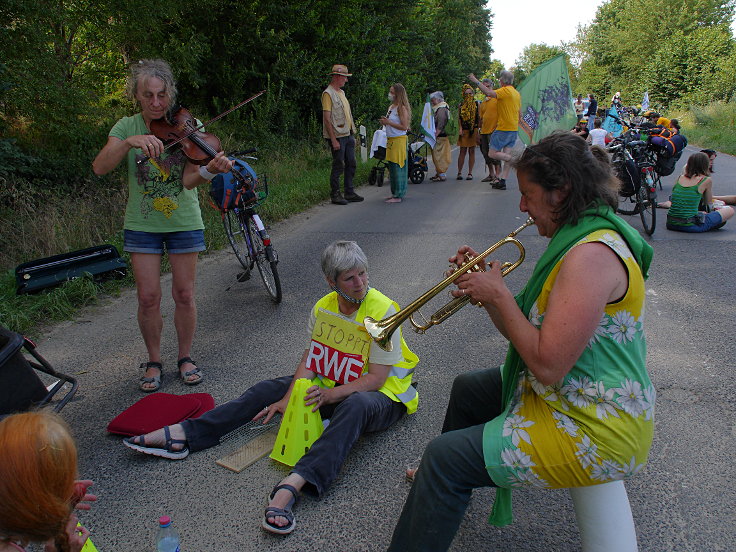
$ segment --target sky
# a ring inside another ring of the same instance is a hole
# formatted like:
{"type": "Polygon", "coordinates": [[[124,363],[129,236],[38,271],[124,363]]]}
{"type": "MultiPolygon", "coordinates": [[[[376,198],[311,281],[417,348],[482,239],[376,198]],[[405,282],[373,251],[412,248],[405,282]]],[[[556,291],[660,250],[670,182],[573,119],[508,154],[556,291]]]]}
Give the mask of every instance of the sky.
{"type": "Polygon", "coordinates": [[[534,43],[544,43],[551,46],[558,46],[562,41],[569,42],[575,39],[578,24],[588,25],[594,18],[598,6],[604,3],[604,0],[489,0],[486,5],[494,13],[491,45],[494,51],[491,58],[501,60],[506,68],[511,67],[520,56],[525,46],[534,43]]]}

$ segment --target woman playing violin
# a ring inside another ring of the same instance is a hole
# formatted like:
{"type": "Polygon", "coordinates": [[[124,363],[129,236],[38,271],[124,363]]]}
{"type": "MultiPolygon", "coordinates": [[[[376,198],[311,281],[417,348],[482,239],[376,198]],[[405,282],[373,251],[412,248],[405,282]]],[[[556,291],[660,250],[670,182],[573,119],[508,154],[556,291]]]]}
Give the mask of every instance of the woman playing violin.
{"type": "Polygon", "coordinates": [[[140,105],[140,113],[120,119],[110,131],[108,141],[92,163],[96,175],[108,174],[125,158],[127,165],[129,191],[124,224],[124,250],[130,253],[137,288],[139,325],[148,354],[148,361],[140,365],[144,373],[139,382],[140,389],[145,392],[157,391],[161,386],[162,368],[160,346],[163,321],[160,309],[161,294],[160,265],[164,248],[168,252],[172,273],[172,294],[175,304],[174,322],[178,340],[178,367],[183,383],[194,386],[202,381],[202,373],[190,357],[196,322],[195,281],[198,252],[205,250],[204,229],[196,187],[219,173],[229,172],[233,164],[221,151],[204,165],[199,166],[188,160],[181,148],[165,148],[164,143],[151,132],[151,122],[164,117],[175,101],[176,87],[170,66],[164,60],[142,60],[132,66],[128,82],[128,93],[140,105]]]}

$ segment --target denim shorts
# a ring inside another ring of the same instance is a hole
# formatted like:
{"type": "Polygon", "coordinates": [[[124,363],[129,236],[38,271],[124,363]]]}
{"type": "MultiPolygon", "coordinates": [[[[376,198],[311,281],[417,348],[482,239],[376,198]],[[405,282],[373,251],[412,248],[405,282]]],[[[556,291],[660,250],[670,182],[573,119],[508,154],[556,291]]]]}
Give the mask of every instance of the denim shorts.
{"type": "Polygon", "coordinates": [[[722,227],[725,223],[717,211],[715,211],[705,214],[703,222],[694,224],[687,226],[681,226],[667,222],[666,226],[668,230],[690,233],[702,233],[722,227]]]}
{"type": "Polygon", "coordinates": [[[496,130],[491,135],[491,140],[490,144],[491,148],[497,151],[502,151],[506,147],[512,147],[515,145],[517,137],[517,131],[504,131],[496,130]]]}
{"type": "Polygon", "coordinates": [[[164,243],[169,254],[176,254],[198,252],[206,250],[203,230],[198,230],[171,232],[153,232],[137,231],[124,229],[124,251],[134,253],[164,254],[164,243]]]}

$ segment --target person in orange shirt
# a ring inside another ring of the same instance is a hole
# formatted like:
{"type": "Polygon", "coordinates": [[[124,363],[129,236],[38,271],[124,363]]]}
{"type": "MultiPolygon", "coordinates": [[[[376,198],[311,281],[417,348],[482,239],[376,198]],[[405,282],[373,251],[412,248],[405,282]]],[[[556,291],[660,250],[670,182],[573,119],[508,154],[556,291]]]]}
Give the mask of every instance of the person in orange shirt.
{"type": "Polygon", "coordinates": [[[491,185],[495,189],[506,190],[506,182],[511,166],[509,162],[512,157],[510,152],[516,142],[521,103],[521,96],[513,86],[514,75],[509,71],[504,70],[499,73],[499,79],[501,87],[495,90],[487,86],[476,78],[474,74],[470,74],[469,78],[486,95],[497,99],[497,108],[498,118],[496,128],[492,134],[489,151],[490,157],[504,162],[499,181],[491,185]]]}

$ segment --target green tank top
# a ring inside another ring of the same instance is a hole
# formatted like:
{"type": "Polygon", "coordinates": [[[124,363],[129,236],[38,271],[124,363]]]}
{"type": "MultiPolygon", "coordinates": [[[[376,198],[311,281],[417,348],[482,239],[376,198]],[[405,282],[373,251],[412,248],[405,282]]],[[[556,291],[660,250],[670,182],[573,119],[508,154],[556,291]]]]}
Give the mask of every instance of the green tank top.
{"type": "Polygon", "coordinates": [[[690,226],[694,224],[693,222],[686,223],[673,220],[674,219],[685,220],[696,216],[699,210],[699,206],[703,195],[698,191],[700,184],[708,177],[703,177],[698,183],[692,186],[684,187],[679,182],[679,178],[674,187],[671,197],[672,204],[668,213],[668,220],[673,222],[680,226],[690,226]]]}

